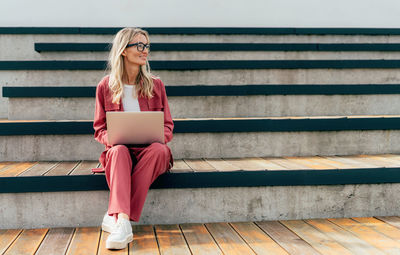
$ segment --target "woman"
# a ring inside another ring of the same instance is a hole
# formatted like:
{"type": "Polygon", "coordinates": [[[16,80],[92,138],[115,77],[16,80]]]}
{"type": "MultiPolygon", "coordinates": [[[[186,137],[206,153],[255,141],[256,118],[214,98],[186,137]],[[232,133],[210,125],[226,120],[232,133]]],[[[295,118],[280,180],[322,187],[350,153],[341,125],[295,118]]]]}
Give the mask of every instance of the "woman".
{"type": "Polygon", "coordinates": [[[149,47],[150,43],[148,34],[145,30],[130,28],[124,28],[117,33],[114,39],[109,58],[110,75],[103,78],[97,86],[94,123],[95,139],[105,145],[105,150],[101,155],[99,160],[104,168],[108,185],[110,190],[110,194],[108,210],[103,219],[102,229],[111,233],[106,242],[106,248],[111,249],[122,249],[133,240],[132,229],[129,220],[135,221],[139,220],[148,190],[152,182],[160,175],[168,170],[172,165],[173,161],[170,148],[165,144],[155,143],[146,146],[124,145],[109,145],[107,137],[106,111],[164,111],[164,127],[165,143],[169,142],[172,138],[173,124],[169,108],[164,85],[161,80],[151,74],[148,61],[149,47]]]}

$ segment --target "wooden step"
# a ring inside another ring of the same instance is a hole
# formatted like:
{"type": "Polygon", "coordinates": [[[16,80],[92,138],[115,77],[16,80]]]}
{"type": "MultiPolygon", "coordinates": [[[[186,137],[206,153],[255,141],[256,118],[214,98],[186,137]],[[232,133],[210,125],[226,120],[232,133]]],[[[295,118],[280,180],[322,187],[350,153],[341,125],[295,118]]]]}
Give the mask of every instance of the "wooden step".
{"type": "MultiPolygon", "coordinates": [[[[338,170],[361,169],[388,168],[393,168],[400,167],[400,155],[392,154],[383,154],[381,155],[361,155],[326,157],[317,156],[307,157],[255,158],[244,158],[196,159],[180,159],[174,160],[174,166],[170,171],[171,173],[196,172],[221,172],[244,171],[281,171],[304,170],[325,170],[334,169],[338,170]]],[[[72,175],[92,175],[91,169],[96,168],[101,166],[98,161],[73,161],[69,162],[65,161],[55,161],[53,162],[0,162],[0,177],[7,177],[30,176],[50,176],[61,175],[65,176],[72,175]]]]}
{"type": "MultiPolygon", "coordinates": [[[[246,187],[269,186],[355,184],[400,183],[400,155],[362,155],[325,157],[315,156],[311,157],[251,158],[190,159],[176,159],[173,168],[167,173],[161,176],[151,187],[152,189],[169,188],[195,188],[218,187],[246,187]]],[[[0,193],[23,192],[77,191],[90,190],[107,190],[108,188],[103,174],[92,174],[91,169],[101,167],[97,161],[43,162],[0,162],[0,193]]]]}
{"type": "Polygon", "coordinates": [[[134,240],[124,249],[116,251],[110,251],[105,248],[105,242],[109,234],[98,227],[55,228],[45,229],[28,229],[0,230],[0,252],[5,255],[14,254],[24,255],[29,254],[85,254],[192,254],[274,254],[278,255],[291,254],[341,254],[345,255],[356,254],[398,254],[400,243],[399,236],[400,230],[396,224],[392,226],[392,222],[399,222],[400,218],[396,217],[370,217],[359,221],[355,218],[308,220],[274,221],[192,224],[164,225],[133,225],[134,240]],[[350,233],[345,230],[351,227],[350,233]]]}
{"type": "MultiPolygon", "coordinates": [[[[225,221],[271,220],[291,220],[305,218],[362,217],[369,217],[373,215],[389,216],[398,213],[398,190],[400,183],[400,155],[394,154],[373,155],[292,157],[195,159],[175,160],[175,164],[171,171],[161,175],[151,186],[140,224],[165,224],[225,221]],[[318,207],[314,206],[317,200],[318,207]]],[[[1,214],[0,228],[19,228],[23,227],[36,228],[86,226],[97,226],[107,207],[109,192],[104,174],[91,174],[91,168],[100,166],[97,161],[40,161],[38,162],[0,162],[0,205],[1,214]],[[39,216],[32,219],[32,213],[39,216]],[[16,212],[23,211],[16,217],[16,212]],[[77,212],[81,217],[76,217],[77,212]]],[[[239,234],[243,229],[254,231],[253,227],[238,224],[235,229],[239,234]]],[[[249,243],[265,238],[246,235],[245,241],[249,243]]],[[[219,232],[226,225],[222,225],[210,231],[219,232]]],[[[160,228],[160,233],[164,231],[176,231],[169,228],[160,228]]],[[[300,232],[304,231],[304,225],[297,225],[300,232]]],[[[289,237],[281,242],[290,242],[294,237],[289,237]]],[[[318,234],[312,233],[307,238],[315,238],[318,234]]],[[[198,229],[198,226],[190,226],[189,231],[193,228],[198,229]]],[[[386,231],[383,227],[379,231],[386,231]]]]}

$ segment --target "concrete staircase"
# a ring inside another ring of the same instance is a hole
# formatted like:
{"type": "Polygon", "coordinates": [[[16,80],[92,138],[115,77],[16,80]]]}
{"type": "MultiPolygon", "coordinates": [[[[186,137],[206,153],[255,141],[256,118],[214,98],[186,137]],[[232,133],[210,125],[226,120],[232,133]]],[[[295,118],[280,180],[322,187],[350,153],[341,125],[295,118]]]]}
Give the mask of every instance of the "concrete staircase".
{"type": "MultiPolygon", "coordinates": [[[[343,29],[285,30],[229,29],[216,32],[211,29],[186,31],[182,33],[173,29],[150,32],[152,44],[151,65],[155,74],[159,75],[166,85],[172,114],[176,125],[174,138],[170,145],[176,159],[304,156],[400,153],[400,110],[398,96],[400,92],[400,31],[343,29]]],[[[91,124],[93,118],[95,86],[106,73],[101,68],[107,57],[106,47],[116,29],[67,31],[60,28],[52,31],[44,29],[37,31],[27,29],[18,33],[10,29],[0,34],[0,85],[2,89],[0,103],[0,114],[4,119],[0,121],[0,161],[51,161],[96,160],[104,148],[93,139],[91,124]]],[[[213,210],[224,198],[231,197],[218,216],[209,212],[201,217],[192,217],[199,221],[230,221],[272,219],[277,218],[377,216],[372,210],[362,210],[363,206],[370,206],[370,201],[363,200],[360,191],[360,208],[344,215],[333,214],[328,204],[321,205],[322,211],[308,210],[307,216],[300,211],[315,205],[316,200],[301,197],[317,192],[331,204],[334,192],[345,189],[381,190],[381,199],[400,187],[396,184],[366,184],[361,187],[351,183],[329,186],[268,187],[230,187],[178,190],[172,188],[150,191],[145,214],[155,209],[143,222],[152,224],[191,221],[185,215],[186,210],[174,211],[174,202],[182,201],[181,208],[188,208],[191,203],[199,203],[195,210],[209,206],[213,210]],[[277,194],[300,194],[296,201],[302,205],[293,209],[289,195],[280,209],[281,213],[265,214],[263,203],[278,204],[282,197],[277,194]],[[174,216],[163,218],[161,209],[157,203],[164,199],[168,201],[177,196],[171,201],[163,204],[174,216]],[[237,208],[254,208],[250,216],[237,208]],[[214,203],[206,200],[211,197],[215,197],[214,203]]],[[[106,191],[24,193],[18,194],[3,192],[0,196],[3,205],[12,199],[49,201],[53,197],[83,206],[82,195],[86,200],[103,202],[95,213],[96,220],[90,220],[84,206],[79,211],[84,220],[68,218],[73,224],[94,225],[101,219],[107,196],[106,191]]],[[[390,210],[377,212],[388,215],[395,213],[399,207],[395,201],[390,210]]],[[[44,219],[54,210],[40,211],[44,219]]],[[[71,205],[62,215],[70,214],[75,207],[71,205]]],[[[51,226],[66,226],[67,222],[57,224],[52,221],[51,226]]],[[[34,227],[34,222],[23,220],[24,224],[34,227]]],[[[7,227],[18,227],[18,221],[7,227]]],[[[44,220],[39,226],[47,226],[44,220]]]]}

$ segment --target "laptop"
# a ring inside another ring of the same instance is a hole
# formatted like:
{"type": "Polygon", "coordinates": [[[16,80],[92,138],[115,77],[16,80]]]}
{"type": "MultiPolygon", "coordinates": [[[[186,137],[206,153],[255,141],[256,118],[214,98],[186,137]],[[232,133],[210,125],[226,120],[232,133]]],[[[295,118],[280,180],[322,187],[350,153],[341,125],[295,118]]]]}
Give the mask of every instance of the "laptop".
{"type": "Polygon", "coordinates": [[[108,139],[109,144],[113,145],[124,144],[150,144],[154,142],[164,143],[164,113],[160,111],[145,111],[143,112],[106,112],[108,139]]]}

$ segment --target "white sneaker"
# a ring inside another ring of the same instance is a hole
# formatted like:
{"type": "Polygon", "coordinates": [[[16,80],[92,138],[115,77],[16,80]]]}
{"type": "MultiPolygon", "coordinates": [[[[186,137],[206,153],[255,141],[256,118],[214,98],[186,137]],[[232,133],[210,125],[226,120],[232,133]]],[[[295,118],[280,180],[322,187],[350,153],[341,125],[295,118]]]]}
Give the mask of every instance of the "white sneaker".
{"type": "Polygon", "coordinates": [[[106,241],[106,248],[109,249],[123,249],[127,246],[129,242],[133,241],[132,227],[131,226],[130,221],[119,216],[116,226],[113,230],[109,236],[106,241]]]}
{"type": "Polygon", "coordinates": [[[102,229],[103,231],[111,233],[115,227],[116,226],[116,222],[113,216],[109,216],[107,212],[106,213],[103,218],[102,227],[102,229]]]}

